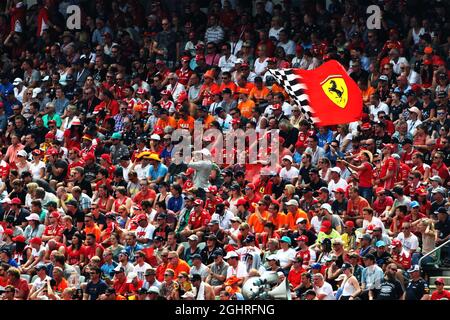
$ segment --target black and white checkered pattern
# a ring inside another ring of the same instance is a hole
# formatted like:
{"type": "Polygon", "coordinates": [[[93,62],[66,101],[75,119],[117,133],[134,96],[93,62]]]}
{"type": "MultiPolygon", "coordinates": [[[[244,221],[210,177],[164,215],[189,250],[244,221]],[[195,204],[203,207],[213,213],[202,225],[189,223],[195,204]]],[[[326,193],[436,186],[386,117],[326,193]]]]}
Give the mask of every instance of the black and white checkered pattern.
{"type": "Polygon", "coordinates": [[[278,84],[282,86],[291,98],[293,99],[307,119],[311,120],[313,123],[318,122],[318,118],[314,117],[314,113],[313,109],[309,106],[309,97],[305,92],[306,86],[302,82],[302,77],[294,73],[292,69],[269,69],[269,71],[274,77],[278,84]]]}

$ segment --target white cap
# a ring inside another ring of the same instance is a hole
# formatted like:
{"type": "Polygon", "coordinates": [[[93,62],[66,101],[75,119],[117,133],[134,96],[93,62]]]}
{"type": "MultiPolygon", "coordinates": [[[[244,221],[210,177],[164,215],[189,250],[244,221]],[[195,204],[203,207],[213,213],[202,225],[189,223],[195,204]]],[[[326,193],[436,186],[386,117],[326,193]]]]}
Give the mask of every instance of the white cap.
{"type": "Polygon", "coordinates": [[[30,215],[26,217],[26,220],[30,221],[34,220],[35,221],[40,221],[39,215],[35,213],[31,213],[30,215]]]}
{"type": "Polygon", "coordinates": [[[195,294],[191,291],[188,291],[182,295],[181,298],[185,299],[190,298],[195,298],[195,294]]]}
{"type": "Polygon", "coordinates": [[[11,199],[8,197],[4,197],[4,198],[0,200],[0,202],[1,204],[6,203],[10,203],[11,199]]]}
{"type": "Polygon", "coordinates": [[[415,113],[419,115],[421,114],[420,110],[416,107],[412,107],[408,109],[409,111],[415,113]]]}
{"type": "Polygon", "coordinates": [[[186,239],[193,241],[198,241],[198,236],[194,234],[193,234],[186,239]]]}
{"type": "Polygon", "coordinates": [[[46,76],[41,80],[43,81],[46,82],[44,81],[49,81],[50,79],[50,78],[48,75],[46,76]]]}
{"type": "Polygon", "coordinates": [[[297,200],[293,199],[289,200],[287,203],[286,201],[286,206],[295,205],[293,206],[298,206],[298,204],[297,200]]]}
{"type": "Polygon", "coordinates": [[[13,82],[14,87],[15,86],[23,82],[24,81],[20,78],[15,78],[13,82]]]}
{"type": "Polygon", "coordinates": [[[293,161],[292,156],[289,155],[285,155],[282,159],[283,160],[287,160],[291,162],[292,164],[293,161]]]}
{"type": "Polygon", "coordinates": [[[337,167],[334,167],[330,169],[331,172],[335,172],[336,173],[341,174],[341,169],[337,167]]]}
{"type": "Polygon", "coordinates": [[[270,255],[266,258],[267,261],[272,260],[279,261],[279,258],[274,254],[270,255]]]}
{"type": "Polygon", "coordinates": [[[301,217],[296,220],[296,224],[303,223],[301,222],[306,221],[306,219],[302,217],[301,217]]]}
{"type": "Polygon", "coordinates": [[[131,283],[134,278],[138,277],[138,276],[136,272],[130,272],[127,277],[127,283],[131,283]]]}
{"type": "Polygon", "coordinates": [[[326,203],[322,204],[320,208],[323,209],[327,210],[330,214],[331,213],[333,212],[330,204],[326,203]]]}
{"type": "Polygon", "coordinates": [[[238,58],[235,60],[235,64],[239,64],[238,63],[242,64],[244,61],[242,58],[238,58]]]}
{"type": "Polygon", "coordinates": [[[19,150],[17,153],[18,156],[21,156],[26,158],[28,155],[28,154],[25,150],[21,149],[23,150],[19,150]]]}
{"type": "Polygon", "coordinates": [[[42,90],[41,88],[35,88],[33,89],[32,98],[36,98],[38,94],[39,94],[43,91],[42,90]]]}
{"type": "Polygon", "coordinates": [[[160,141],[161,140],[160,136],[156,134],[152,134],[150,137],[150,140],[155,140],[160,141]]]}
{"type": "Polygon", "coordinates": [[[160,293],[160,292],[159,288],[155,286],[151,286],[148,290],[147,293],[155,293],[159,295],[160,293]]]}
{"type": "Polygon", "coordinates": [[[235,251],[232,251],[228,252],[224,258],[225,259],[227,259],[235,257],[235,258],[239,257],[237,253],[235,251]]]}

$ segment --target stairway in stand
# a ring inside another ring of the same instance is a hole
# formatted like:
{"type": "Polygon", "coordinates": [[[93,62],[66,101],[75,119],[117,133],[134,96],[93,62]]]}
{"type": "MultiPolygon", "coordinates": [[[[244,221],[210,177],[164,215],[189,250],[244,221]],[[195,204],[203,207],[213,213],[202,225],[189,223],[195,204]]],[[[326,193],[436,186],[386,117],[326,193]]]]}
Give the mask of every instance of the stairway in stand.
{"type": "Polygon", "coordinates": [[[448,267],[441,267],[430,277],[429,281],[430,293],[434,292],[436,289],[435,280],[440,277],[444,278],[445,284],[444,290],[450,290],[450,268],[448,267]]]}

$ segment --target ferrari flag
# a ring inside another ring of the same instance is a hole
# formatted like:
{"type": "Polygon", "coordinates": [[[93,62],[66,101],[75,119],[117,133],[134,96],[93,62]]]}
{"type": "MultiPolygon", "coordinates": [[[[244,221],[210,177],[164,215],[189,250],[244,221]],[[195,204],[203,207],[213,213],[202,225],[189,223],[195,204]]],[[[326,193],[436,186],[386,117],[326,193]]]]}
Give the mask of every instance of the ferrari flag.
{"type": "Polygon", "coordinates": [[[361,93],[359,88],[352,78],[350,78],[341,64],[335,60],[330,60],[314,70],[290,69],[273,69],[269,70],[276,80],[309,118],[318,126],[324,126],[348,123],[361,119],[363,102],[361,93]]]}

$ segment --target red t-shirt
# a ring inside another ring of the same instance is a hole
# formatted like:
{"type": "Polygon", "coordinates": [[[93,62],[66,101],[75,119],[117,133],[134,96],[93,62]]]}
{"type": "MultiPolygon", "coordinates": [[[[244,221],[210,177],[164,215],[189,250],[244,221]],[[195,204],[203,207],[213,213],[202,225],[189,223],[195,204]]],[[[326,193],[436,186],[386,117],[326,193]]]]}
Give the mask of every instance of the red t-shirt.
{"type": "Polygon", "coordinates": [[[439,300],[443,299],[450,300],[450,291],[445,290],[444,289],[442,293],[437,292],[439,291],[434,291],[431,296],[431,300],[439,300]]]}
{"type": "Polygon", "coordinates": [[[156,197],[156,193],[154,190],[150,189],[148,189],[147,193],[144,194],[142,191],[139,191],[132,200],[133,200],[134,203],[139,204],[144,200],[154,200],[156,197]]]}
{"type": "Polygon", "coordinates": [[[388,171],[393,171],[394,175],[390,178],[384,181],[380,182],[380,186],[385,188],[386,189],[391,189],[393,188],[396,181],[397,174],[398,170],[398,166],[395,159],[391,157],[389,157],[384,161],[381,169],[380,178],[384,178],[387,175],[388,171]]]}
{"type": "Polygon", "coordinates": [[[188,224],[190,225],[192,229],[196,229],[201,227],[203,226],[207,226],[207,223],[208,225],[210,219],[210,215],[204,209],[200,215],[198,215],[195,213],[192,214],[189,218],[188,224]]]}
{"type": "Polygon", "coordinates": [[[298,271],[293,268],[289,271],[288,278],[289,282],[294,288],[301,284],[301,275],[307,271],[302,268],[301,267],[298,271]]]}
{"type": "Polygon", "coordinates": [[[309,248],[305,249],[307,250],[302,250],[297,253],[296,256],[297,257],[301,257],[303,261],[302,265],[309,265],[309,262],[311,258],[311,254],[309,248]]]}
{"type": "Polygon", "coordinates": [[[413,167],[412,157],[414,153],[417,153],[417,150],[412,149],[410,153],[403,152],[401,156],[401,162],[406,164],[407,165],[411,168],[413,167]]]}
{"type": "Polygon", "coordinates": [[[404,163],[401,162],[400,165],[400,170],[398,171],[397,178],[397,182],[406,181],[407,181],[409,173],[410,173],[411,169],[409,166],[404,163]]]}
{"type": "Polygon", "coordinates": [[[438,168],[436,164],[434,162],[431,166],[431,171],[430,175],[432,176],[437,175],[445,182],[448,180],[449,176],[449,174],[448,169],[444,163],[443,162],[439,168],[438,168]]]}
{"type": "Polygon", "coordinates": [[[370,163],[366,162],[365,162],[361,165],[365,166],[363,170],[359,172],[359,186],[362,187],[366,188],[368,187],[372,187],[373,169],[372,165],[370,163]]]}
{"type": "Polygon", "coordinates": [[[383,213],[388,206],[392,207],[393,203],[393,201],[392,197],[388,196],[387,195],[382,203],[379,198],[376,199],[373,204],[372,207],[374,210],[378,215],[378,216],[383,213]]]}

